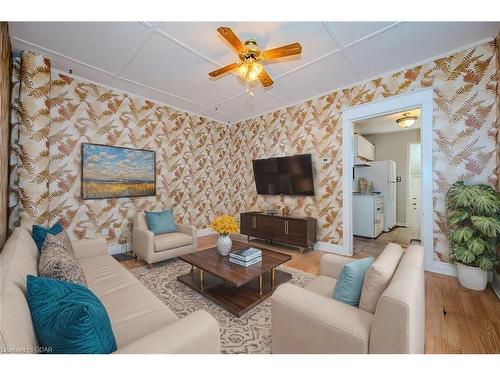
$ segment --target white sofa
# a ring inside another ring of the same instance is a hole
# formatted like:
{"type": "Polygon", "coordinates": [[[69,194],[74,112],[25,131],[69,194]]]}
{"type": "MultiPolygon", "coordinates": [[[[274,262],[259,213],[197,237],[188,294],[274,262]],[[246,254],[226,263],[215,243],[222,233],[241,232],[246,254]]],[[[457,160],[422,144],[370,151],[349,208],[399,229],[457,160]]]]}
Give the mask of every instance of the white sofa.
{"type": "MultiPolygon", "coordinates": [[[[108,254],[105,239],[93,239],[73,242],[75,253],[83,269],[88,282],[88,286],[99,298],[108,312],[117,344],[117,353],[220,353],[220,337],[218,324],[215,319],[206,312],[200,310],[180,319],[147,289],[129,272],[108,254]]],[[[31,318],[30,311],[25,296],[27,275],[37,275],[39,253],[28,229],[18,227],[10,237],[0,254],[0,353],[36,353],[38,344],[31,318]]]]}
{"type": "Polygon", "coordinates": [[[139,259],[144,260],[150,268],[154,263],[192,253],[197,251],[197,234],[196,227],[185,224],[176,224],[177,231],[172,233],[167,233],[156,235],[148,229],[144,212],[138,212],[134,220],[132,243],[132,249],[139,259]]]}
{"type": "MultiPolygon", "coordinates": [[[[271,303],[272,315],[272,353],[423,353],[425,334],[425,290],[423,261],[424,253],[422,246],[410,245],[403,255],[399,245],[389,244],[376,261],[378,270],[387,277],[388,286],[372,302],[373,313],[332,299],[336,282],[344,264],[351,261],[351,258],[326,253],[320,260],[320,276],[303,288],[290,284],[281,284],[273,294],[271,303]]],[[[362,302],[364,289],[361,296],[362,302]]]]}

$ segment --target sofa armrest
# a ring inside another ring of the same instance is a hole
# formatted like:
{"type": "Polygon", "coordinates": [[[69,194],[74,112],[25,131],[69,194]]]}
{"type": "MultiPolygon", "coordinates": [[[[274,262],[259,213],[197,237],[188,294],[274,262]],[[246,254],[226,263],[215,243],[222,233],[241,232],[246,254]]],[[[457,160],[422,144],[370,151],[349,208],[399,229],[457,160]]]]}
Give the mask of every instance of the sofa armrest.
{"type": "Polygon", "coordinates": [[[115,352],[117,354],[215,354],[220,354],[220,335],[218,323],[212,316],[205,311],[199,310],[165,327],[123,347],[115,352]]]}
{"type": "Polygon", "coordinates": [[[72,242],[72,244],[76,258],[79,259],[95,256],[102,255],[108,255],[107,244],[107,240],[103,237],[99,237],[99,238],[78,240],[72,242]]]}
{"type": "Polygon", "coordinates": [[[277,288],[271,299],[272,341],[272,353],[368,353],[369,337],[373,319],[373,315],[357,308],[337,301],[291,284],[283,284],[277,288]]]}
{"type": "Polygon", "coordinates": [[[321,257],[320,262],[320,275],[323,275],[337,279],[344,265],[349,262],[353,260],[353,258],[334,254],[326,254],[321,257]]]}
{"type": "Polygon", "coordinates": [[[136,227],[133,228],[132,245],[132,249],[137,256],[144,260],[148,263],[151,263],[150,257],[154,252],[154,233],[148,230],[136,227]]]}
{"type": "Polygon", "coordinates": [[[186,224],[176,224],[177,228],[178,231],[182,233],[186,234],[192,237],[193,239],[193,245],[196,250],[197,248],[197,230],[195,226],[186,224]]]}

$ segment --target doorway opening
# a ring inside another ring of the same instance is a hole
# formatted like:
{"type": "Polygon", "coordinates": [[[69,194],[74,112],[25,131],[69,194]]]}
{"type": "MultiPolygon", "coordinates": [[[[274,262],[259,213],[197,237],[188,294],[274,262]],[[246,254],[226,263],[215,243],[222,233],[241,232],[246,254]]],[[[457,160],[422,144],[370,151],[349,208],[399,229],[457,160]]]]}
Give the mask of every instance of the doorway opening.
{"type": "Polygon", "coordinates": [[[421,109],[417,107],[353,121],[353,144],[352,217],[353,253],[357,254],[378,256],[389,243],[396,243],[405,248],[414,243],[420,244],[421,240],[420,230],[422,197],[421,192],[421,161],[420,132],[422,125],[421,109]]]}
{"type": "Polygon", "coordinates": [[[456,267],[450,264],[442,262],[434,257],[433,246],[433,230],[434,224],[432,178],[433,174],[432,157],[433,92],[432,88],[429,88],[395,96],[343,110],[342,117],[343,137],[342,141],[343,153],[342,185],[343,191],[342,203],[343,237],[342,247],[334,252],[345,255],[353,255],[353,241],[352,192],[354,163],[353,152],[354,123],[366,119],[409,110],[419,108],[421,112],[421,118],[422,124],[420,129],[421,157],[421,214],[420,231],[421,243],[424,248],[424,255],[425,269],[429,271],[451,275],[456,275],[456,267]]]}

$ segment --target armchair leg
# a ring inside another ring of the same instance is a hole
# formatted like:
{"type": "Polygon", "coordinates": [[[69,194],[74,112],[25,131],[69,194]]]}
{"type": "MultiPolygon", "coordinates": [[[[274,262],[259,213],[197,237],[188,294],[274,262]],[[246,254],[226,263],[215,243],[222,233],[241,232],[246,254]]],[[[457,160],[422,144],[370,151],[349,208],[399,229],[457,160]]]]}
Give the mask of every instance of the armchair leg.
{"type": "Polygon", "coordinates": [[[152,269],[153,267],[154,266],[150,263],[148,263],[147,267],[148,269],[152,269]]]}

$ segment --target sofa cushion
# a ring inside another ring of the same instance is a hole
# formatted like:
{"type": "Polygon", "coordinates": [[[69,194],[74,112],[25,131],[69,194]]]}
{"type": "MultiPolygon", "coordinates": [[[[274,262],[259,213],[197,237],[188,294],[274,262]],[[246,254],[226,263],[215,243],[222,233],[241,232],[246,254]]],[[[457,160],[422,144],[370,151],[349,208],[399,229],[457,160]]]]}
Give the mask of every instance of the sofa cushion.
{"type": "Polygon", "coordinates": [[[152,232],[156,235],[175,232],[177,231],[176,226],[173,215],[173,209],[168,209],[168,210],[156,212],[151,212],[145,211],[145,216],[148,228],[152,232]]]}
{"type": "Polygon", "coordinates": [[[338,301],[354,306],[358,306],[366,271],[373,262],[372,256],[367,258],[355,260],[345,264],[340,273],[333,293],[333,298],[338,301]]]}
{"type": "Polygon", "coordinates": [[[63,231],[64,229],[60,223],[56,222],[52,227],[48,228],[41,226],[37,225],[33,225],[32,228],[32,236],[36,244],[39,251],[41,251],[45,240],[46,238],[49,233],[54,235],[59,233],[63,231]]]}
{"type": "Polygon", "coordinates": [[[359,308],[370,313],[375,313],[376,307],[380,297],[389,284],[399,263],[403,252],[401,246],[391,243],[389,243],[373,264],[367,270],[361,294],[359,308]]]}
{"type": "Polygon", "coordinates": [[[337,280],[328,276],[320,275],[304,287],[304,289],[311,291],[322,296],[330,298],[333,294],[337,280]]]}
{"type": "Polygon", "coordinates": [[[159,252],[180,247],[185,246],[191,245],[193,242],[193,238],[186,234],[178,232],[173,233],[168,233],[164,234],[156,235],[154,239],[154,251],[159,252]]]}
{"type": "Polygon", "coordinates": [[[39,252],[30,232],[25,228],[16,228],[0,252],[0,352],[28,353],[38,346],[37,339],[31,319],[30,310],[25,296],[27,275],[37,275],[39,252]]]}
{"type": "Polygon", "coordinates": [[[40,276],[76,283],[80,285],[87,286],[87,282],[83,271],[78,261],[75,256],[70,239],[66,231],[64,231],[56,235],[48,234],[41,251],[40,256],[38,270],[39,277],[40,276]]]}
{"type": "Polygon", "coordinates": [[[118,348],[122,347],[162,328],[178,320],[177,316],[147,289],[127,270],[109,255],[101,255],[79,259],[86,276],[89,289],[96,294],[107,310],[116,340],[118,348]]]}
{"type": "Polygon", "coordinates": [[[108,315],[105,308],[99,300],[88,288],[74,283],[54,279],[27,275],[27,299],[40,346],[49,349],[48,353],[61,354],[109,354],[117,349],[115,340],[108,315]]]}

